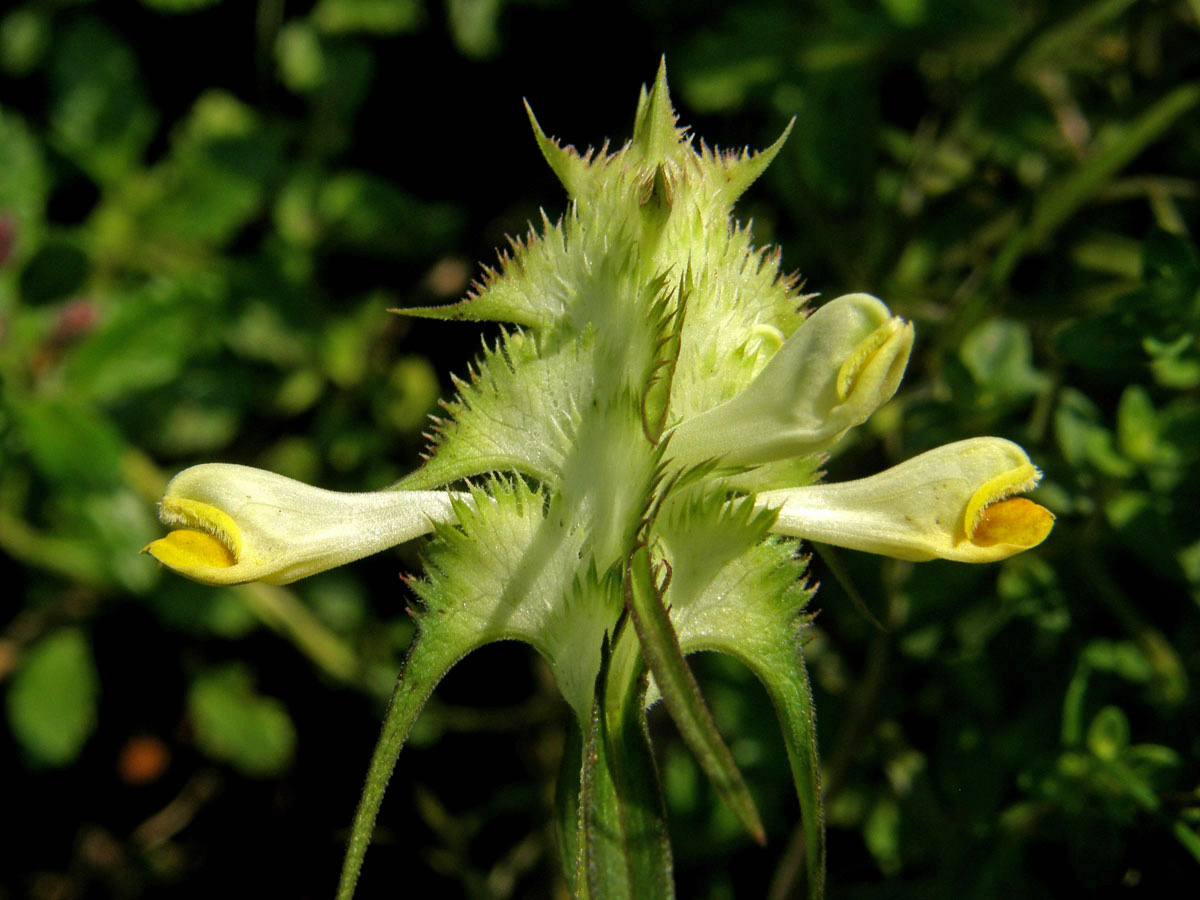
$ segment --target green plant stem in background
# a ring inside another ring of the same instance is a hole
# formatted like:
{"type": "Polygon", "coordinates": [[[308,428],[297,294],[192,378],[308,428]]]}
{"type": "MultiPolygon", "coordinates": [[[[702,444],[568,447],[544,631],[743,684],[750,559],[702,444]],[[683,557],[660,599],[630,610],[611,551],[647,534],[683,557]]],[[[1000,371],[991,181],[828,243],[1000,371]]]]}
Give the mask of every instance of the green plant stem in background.
{"type": "Polygon", "coordinates": [[[1200,85],[1190,84],[1179,86],[1154,104],[1137,118],[1104,138],[1079,168],[1047,189],[1038,200],[1027,223],[1013,234],[991,267],[990,280],[994,286],[1006,284],[1016,266],[1026,253],[1045,244],[1063,224],[1071,218],[1144,149],[1154,143],[1200,102],[1200,85]]]}

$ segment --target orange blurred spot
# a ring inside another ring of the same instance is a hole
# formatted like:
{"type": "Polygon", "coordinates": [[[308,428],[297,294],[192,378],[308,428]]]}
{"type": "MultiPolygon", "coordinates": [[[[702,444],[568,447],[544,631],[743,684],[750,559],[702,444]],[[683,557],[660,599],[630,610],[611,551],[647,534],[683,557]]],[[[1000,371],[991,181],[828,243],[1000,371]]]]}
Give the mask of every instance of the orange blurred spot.
{"type": "Polygon", "coordinates": [[[164,742],[156,736],[145,734],[132,736],[125,744],[120,753],[117,764],[118,773],[121,780],[130,785],[145,785],[153,782],[163,775],[170,763],[170,751],[164,742]]]}

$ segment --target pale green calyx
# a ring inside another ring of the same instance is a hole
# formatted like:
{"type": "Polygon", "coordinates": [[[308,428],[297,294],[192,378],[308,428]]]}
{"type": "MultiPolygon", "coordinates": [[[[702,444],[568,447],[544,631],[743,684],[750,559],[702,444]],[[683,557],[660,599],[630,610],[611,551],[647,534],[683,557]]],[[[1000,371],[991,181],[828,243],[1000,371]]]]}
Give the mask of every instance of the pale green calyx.
{"type": "Polygon", "coordinates": [[[432,531],[434,522],[455,521],[451,497],[466,498],[441,491],[392,491],[345,493],[324,490],[268,471],[232,464],[202,464],[182,471],[168,483],[158,511],[161,522],[176,529],[142,550],[182,575],[207,584],[226,585],[254,581],[285,584],[358,559],[432,531]]]}
{"type": "Polygon", "coordinates": [[[992,562],[1038,545],[1049,534],[1055,517],[1048,510],[1026,499],[1012,496],[1032,489],[1042,477],[1021,448],[1008,440],[992,437],[968,439],[931,450],[874,476],[854,481],[766,491],[756,495],[756,507],[779,509],[773,532],[914,561],[941,558],[965,562],[992,562]]]}
{"type": "Polygon", "coordinates": [[[670,453],[678,461],[690,464],[713,458],[728,466],[754,465],[790,457],[813,455],[827,448],[851,428],[865,421],[877,408],[892,397],[901,381],[913,341],[912,325],[891,314],[884,302],[862,293],[842,296],[817,309],[781,346],[759,374],[744,390],[718,406],[684,420],[672,431],[670,453]]]}

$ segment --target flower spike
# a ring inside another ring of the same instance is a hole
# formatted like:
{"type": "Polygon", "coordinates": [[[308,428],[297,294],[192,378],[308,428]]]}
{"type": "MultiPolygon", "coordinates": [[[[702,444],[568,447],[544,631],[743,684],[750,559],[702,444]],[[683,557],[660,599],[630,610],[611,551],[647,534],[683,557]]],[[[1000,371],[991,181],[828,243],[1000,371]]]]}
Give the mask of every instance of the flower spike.
{"type": "Polygon", "coordinates": [[[726,402],[680,423],[672,432],[671,453],[684,465],[714,458],[729,466],[753,465],[791,457],[812,455],[829,447],[849,429],[863,422],[895,393],[903,374],[913,342],[913,326],[892,314],[880,300],[862,293],[842,296],[820,307],[788,338],[750,385],[726,402]]]}
{"type": "Polygon", "coordinates": [[[773,532],[914,561],[942,558],[966,562],[989,562],[1003,559],[1043,542],[1053,527],[1054,514],[1028,499],[1012,496],[1033,489],[1042,476],[1019,446],[1001,438],[988,437],[965,440],[936,448],[874,476],[850,482],[823,484],[762,492],[756,496],[756,506],[779,508],[773,532]]]}
{"type": "Polygon", "coordinates": [[[460,496],[440,491],[394,491],[342,493],[321,489],[268,471],[233,464],[203,464],[178,473],[167,485],[159,510],[160,521],[177,529],[142,550],[182,575],[207,584],[228,585],[252,581],[285,584],[355,560],[432,531],[435,523],[455,520],[451,497],[460,496]]]}

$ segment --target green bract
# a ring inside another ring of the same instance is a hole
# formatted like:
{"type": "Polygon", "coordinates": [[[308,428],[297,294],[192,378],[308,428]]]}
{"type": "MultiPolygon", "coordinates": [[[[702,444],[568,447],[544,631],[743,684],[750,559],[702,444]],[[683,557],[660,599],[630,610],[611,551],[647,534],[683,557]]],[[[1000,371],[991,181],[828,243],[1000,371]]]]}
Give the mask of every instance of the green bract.
{"type": "Polygon", "coordinates": [[[777,710],[804,819],[810,895],[823,892],[824,836],[811,694],[801,653],[809,596],[796,536],[915,559],[937,556],[983,561],[1008,555],[1044,539],[1051,517],[1034,504],[1010,497],[1035,485],[1037,472],[1019,447],[997,439],[969,441],[935,450],[872,479],[845,485],[812,485],[822,452],[894,394],[912,348],[913,328],[865,293],[837,298],[806,317],[795,279],[780,275],[778,253],[765,254],[731,218],[732,204],[770,162],[781,143],[760,154],[721,154],[693,141],[675,122],[663,71],[639,100],[632,140],[618,151],[580,154],[549,139],[531,117],[539,147],[571,196],[567,214],[528,237],[468,298],[453,306],[402,310],[406,315],[506,323],[448,406],[425,464],[385,494],[338,495],[239,467],[198,467],[173,480],[162,506],[164,520],[183,528],[148,549],[191,577],[213,581],[296,578],[433,529],[422,578],[413,581],[419,631],[393,698],[355,822],[339,895],[351,895],[389,773],[415,717],[437,682],[462,656],[489,642],[516,638],[544,656],[580,725],[559,821],[568,880],[576,897],[650,900],[673,896],[667,829],[645,726],[646,699],[653,686],[716,787],[751,834],[764,839],[752,799],[710,716],[683,656],[698,650],[717,650],[742,660],[762,681],[777,710]]]}

